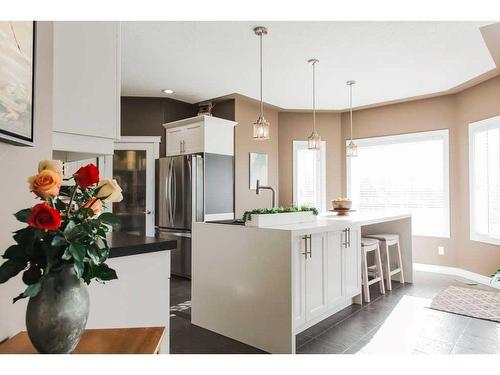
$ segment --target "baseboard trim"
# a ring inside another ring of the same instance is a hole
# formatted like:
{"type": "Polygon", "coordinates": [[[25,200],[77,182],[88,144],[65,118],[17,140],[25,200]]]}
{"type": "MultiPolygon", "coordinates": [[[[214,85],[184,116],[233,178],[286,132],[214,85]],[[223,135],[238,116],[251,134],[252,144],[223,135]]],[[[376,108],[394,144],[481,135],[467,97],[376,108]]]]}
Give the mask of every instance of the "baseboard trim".
{"type": "Polygon", "coordinates": [[[426,264],[418,263],[414,263],[413,266],[415,270],[442,274],[458,276],[478,283],[500,289],[500,282],[492,283],[491,278],[483,275],[459,268],[455,267],[443,266],[426,264]]]}

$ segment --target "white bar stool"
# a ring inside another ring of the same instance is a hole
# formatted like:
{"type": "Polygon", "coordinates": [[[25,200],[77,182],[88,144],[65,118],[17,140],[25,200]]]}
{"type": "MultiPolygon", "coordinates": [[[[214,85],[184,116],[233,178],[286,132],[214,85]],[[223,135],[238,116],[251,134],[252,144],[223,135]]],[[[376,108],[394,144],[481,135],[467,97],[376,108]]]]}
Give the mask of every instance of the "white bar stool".
{"type": "Polygon", "coordinates": [[[369,286],[377,282],[379,283],[380,290],[381,294],[385,294],[385,290],[383,276],[383,271],[381,258],[380,251],[379,240],[371,238],[361,238],[362,252],[362,282],[364,294],[364,298],[365,302],[370,302],[370,295],[369,286]],[[367,253],[373,251],[375,252],[375,264],[371,266],[367,266],[367,253]],[[369,276],[374,277],[369,281],[369,276]]]}
{"type": "Polygon", "coordinates": [[[402,261],[400,246],[399,241],[399,235],[395,234],[375,234],[371,235],[367,235],[367,238],[376,239],[381,242],[383,263],[385,276],[386,281],[385,284],[388,290],[392,290],[391,277],[396,274],[400,273],[400,283],[404,283],[404,277],[402,261]],[[390,251],[389,247],[395,245],[396,245],[397,249],[397,268],[391,270],[390,251]]]}

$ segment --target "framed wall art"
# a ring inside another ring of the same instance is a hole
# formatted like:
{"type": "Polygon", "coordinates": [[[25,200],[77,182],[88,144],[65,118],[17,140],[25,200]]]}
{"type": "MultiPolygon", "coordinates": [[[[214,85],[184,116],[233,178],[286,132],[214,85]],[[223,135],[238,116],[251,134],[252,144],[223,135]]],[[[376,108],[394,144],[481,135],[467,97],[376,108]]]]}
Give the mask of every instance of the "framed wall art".
{"type": "Polygon", "coordinates": [[[27,146],[33,146],[34,142],[33,115],[35,37],[35,21],[0,21],[0,65],[3,69],[0,69],[0,140],[11,143],[27,146]]]}

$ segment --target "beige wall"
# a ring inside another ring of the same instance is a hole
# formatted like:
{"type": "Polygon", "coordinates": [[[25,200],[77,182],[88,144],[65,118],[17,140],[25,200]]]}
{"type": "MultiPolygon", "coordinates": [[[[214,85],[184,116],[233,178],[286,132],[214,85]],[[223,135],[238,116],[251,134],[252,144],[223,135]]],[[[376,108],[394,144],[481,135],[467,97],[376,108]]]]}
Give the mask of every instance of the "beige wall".
{"type": "MultiPolygon", "coordinates": [[[[414,237],[414,262],[458,267],[485,275],[491,274],[500,264],[500,247],[469,241],[468,135],[468,123],[500,114],[500,75],[490,80],[457,94],[355,111],[353,116],[354,128],[354,138],[361,138],[442,129],[450,129],[450,238],[414,237]],[[437,255],[437,246],[445,246],[445,255],[441,256],[437,255]]],[[[348,113],[342,113],[342,137],[345,141],[348,137],[348,113]]],[[[342,151],[342,172],[343,188],[345,194],[345,155],[342,151]]]]}
{"type": "MultiPolygon", "coordinates": [[[[279,179],[280,205],[289,206],[293,204],[293,147],[292,142],[295,140],[306,140],[310,134],[312,129],[312,112],[279,112],[279,130],[278,134],[279,142],[279,179]]],[[[341,137],[340,114],[336,113],[317,113],[317,130],[324,141],[326,141],[326,201],[328,206],[330,201],[341,195],[342,184],[340,167],[341,165],[341,137]]]]}
{"type": "MultiPolygon", "coordinates": [[[[34,113],[35,147],[21,147],[0,142],[0,162],[4,171],[8,171],[8,175],[4,176],[0,185],[0,195],[4,198],[0,207],[0,254],[13,242],[11,232],[20,228],[21,224],[14,219],[14,213],[35,203],[33,195],[28,192],[27,177],[36,173],[38,160],[51,158],[52,150],[52,22],[37,22],[35,73],[35,102],[34,113]]],[[[21,280],[21,276],[0,285],[0,340],[12,335],[25,328],[24,318],[27,300],[18,301],[14,306],[10,301],[26,288],[21,280]]]]}
{"type": "Polygon", "coordinates": [[[459,219],[456,234],[455,243],[458,250],[457,267],[488,275],[500,267],[500,246],[486,244],[469,240],[469,190],[468,167],[468,124],[487,118],[500,115],[500,75],[483,83],[456,94],[456,123],[458,130],[458,159],[459,167],[452,176],[451,181],[461,187],[456,202],[459,219]]]}
{"type": "Polygon", "coordinates": [[[238,124],[235,130],[235,218],[241,218],[244,212],[254,208],[271,207],[271,192],[267,191],[263,191],[260,195],[256,195],[254,190],[249,190],[249,152],[268,153],[269,169],[268,183],[276,189],[277,202],[279,198],[278,169],[278,112],[274,109],[266,107],[264,114],[265,118],[270,122],[270,140],[258,141],[253,140],[253,124],[257,119],[259,112],[259,106],[258,102],[237,95],[235,102],[235,120],[238,124]]]}

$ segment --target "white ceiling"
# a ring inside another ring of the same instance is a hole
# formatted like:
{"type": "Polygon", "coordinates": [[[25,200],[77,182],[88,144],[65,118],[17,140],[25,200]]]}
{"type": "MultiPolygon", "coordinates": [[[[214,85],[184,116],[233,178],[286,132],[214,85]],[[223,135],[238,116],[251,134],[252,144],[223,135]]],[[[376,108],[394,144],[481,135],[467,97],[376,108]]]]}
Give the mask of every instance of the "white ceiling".
{"type": "Polygon", "coordinates": [[[352,79],[358,81],[354,88],[354,107],[362,106],[445,91],[495,68],[495,64],[481,36],[480,27],[492,22],[122,22],[122,96],[168,96],[161,93],[161,89],[168,88],[176,91],[170,97],[192,103],[236,93],[259,99],[258,71],[258,38],[251,29],[258,25],[265,25],[270,33],[264,37],[264,102],[286,109],[311,109],[311,66],[306,62],[310,57],[321,60],[317,66],[317,108],[327,110],[348,108],[348,91],[345,81],[352,79]]]}

